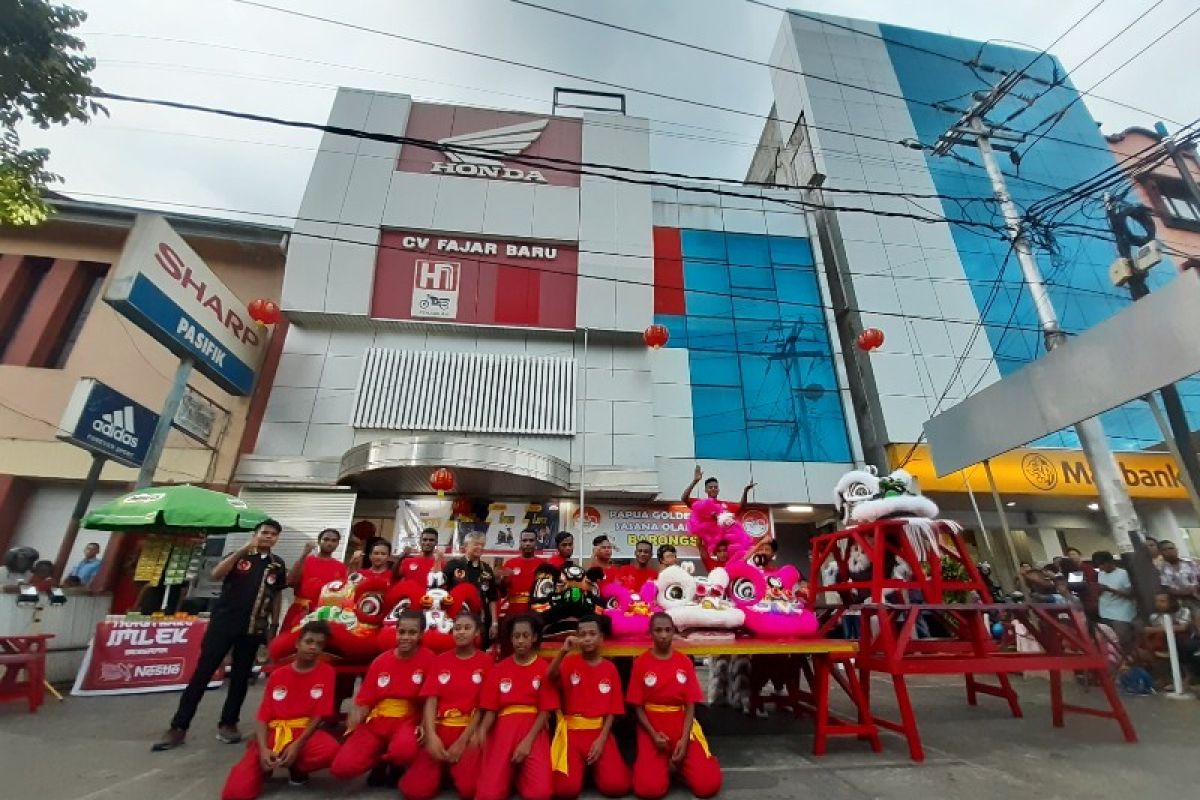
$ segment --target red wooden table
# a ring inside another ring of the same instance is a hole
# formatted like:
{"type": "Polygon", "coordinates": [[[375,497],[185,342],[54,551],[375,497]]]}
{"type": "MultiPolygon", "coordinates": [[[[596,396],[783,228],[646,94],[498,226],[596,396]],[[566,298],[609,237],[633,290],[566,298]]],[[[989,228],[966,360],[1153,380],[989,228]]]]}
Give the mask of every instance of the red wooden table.
{"type": "Polygon", "coordinates": [[[48,640],[55,637],[48,634],[40,635],[6,636],[0,637],[0,687],[0,701],[24,700],[28,701],[30,713],[36,713],[44,699],[45,679],[45,664],[48,640]]]}

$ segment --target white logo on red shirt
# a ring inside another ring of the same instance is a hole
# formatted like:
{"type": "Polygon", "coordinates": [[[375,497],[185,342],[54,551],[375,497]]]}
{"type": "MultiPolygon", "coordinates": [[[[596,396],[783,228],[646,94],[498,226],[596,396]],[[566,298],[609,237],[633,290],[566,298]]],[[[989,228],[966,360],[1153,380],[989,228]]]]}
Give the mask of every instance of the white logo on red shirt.
{"type": "Polygon", "coordinates": [[[416,684],[420,684],[423,682],[424,674],[422,670],[418,670],[413,672],[412,677],[412,682],[416,684]]]}
{"type": "Polygon", "coordinates": [[[657,681],[657,677],[655,673],[649,672],[651,673],[646,673],[643,679],[644,685],[648,687],[652,687],[656,685],[657,681]]]}
{"type": "Polygon", "coordinates": [[[611,690],[611,685],[607,682],[602,682],[598,684],[598,689],[601,694],[608,694],[611,690]]]}
{"type": "Polygon", "coordinates": [[[390,682],[390,674],[385,672],[386,673],[380,673],[377,680],[377,684],[379,688],[384,688],[388,686],[390,682]]]}
{"type": "Polygon", "coordinates": [[[323,696],[324,688],[322,684],[318,684],[313,686],[310,690],[310,697],[315,700],[319,700],[323,696]]]}
{"type": "Polygon", "coordinates": [[[521,567],[514,567],[513,570],[513,574],[516,575],[520,575],[521,573],[521,567]]]}
{"type": "Polygon", "coordinates": [[[478,684],[482,683],[483,675],[482,671],[478,670],[472,674],[472,679],[473,683],[478,684]]]}
{"type": "Polygon", "coordinates": [[[676,675],[677,682],[681,684],[686,684],[688,679],[687,674],[682,670],[677,670],[676,675]]]}
{"type": "Polygon", "coordinates": [[[540,689],[541,683],[541,679],[537,677],[532,679],[532,687],[536,690],[540,689]]]}
{"type": "Polygon", "coordinates": [[[274,689],[272,693],[272,698],[276,701],[282,701],[286,698],[288,693],[286,687],[280,686],[274,689]]]}
{"type": "Polygon", "coordinates": [[[581,681],[581,676],[577,673],[572,673],[570,677],[570,681],[572,685],[578,685],[581,681]]]}
{"type": "Polygon", "coordinates": [[[506,693],[510,692],[512,688],[512,684],[511,680],[505,679],[500,682],[499,687],[501,693],[506,693]]]}
{"type": "Polygon", "coordinates": [[[452,676],[450,672],[443,672],[438,675],[438,680],[440,684],[445,685],[450,681],[452,676]]]}

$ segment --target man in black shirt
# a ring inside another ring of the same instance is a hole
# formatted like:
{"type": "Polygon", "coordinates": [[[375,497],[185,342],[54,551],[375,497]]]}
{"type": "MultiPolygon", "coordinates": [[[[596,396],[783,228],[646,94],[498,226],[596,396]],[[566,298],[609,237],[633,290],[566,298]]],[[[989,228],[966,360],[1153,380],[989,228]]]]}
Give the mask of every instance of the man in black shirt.
{"type": "Polygon", "coordinates": [[[492,567],[481,560],[486,535],[478,532],[471,532],[464,539],[464,556],[450,560],[444,567],[447,590],[453,590],[458,584],[469,583],[475,585],[482,599],[483,607],[481,614],[483,619],[484,643],[485,648],[499,636],[498,613],[498,580],[492,567]]]}
{"type": "Polygon", "coordinates": [[[222,580],[221,594],[214,604],[196,668],[180,699],[176,713],[164,738],[151,748],[155,751],[169,750],[183,744],[189,727],[208,684],[228,653],[232,650],[228,691],[218,727],[217,740],[234,745],[242,739],[237,727],[256,653],[279,618],[281,593],[287,582],[287,567],[283,560],[271,552],[281,533],[281,525],[271,518],[258,525],[246,545],[225,557],[212,571],[212,580],[222,580]]]}

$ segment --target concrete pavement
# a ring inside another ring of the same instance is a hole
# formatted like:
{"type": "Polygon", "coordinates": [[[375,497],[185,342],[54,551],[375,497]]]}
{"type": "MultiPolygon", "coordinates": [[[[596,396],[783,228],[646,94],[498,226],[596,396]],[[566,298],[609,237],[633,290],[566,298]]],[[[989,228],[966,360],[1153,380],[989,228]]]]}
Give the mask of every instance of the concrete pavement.
{"type": "MultiPolygon", "coordinates": [[[[1124,699],[1142,740],[1139,745],[1126,745],[1112,721],[1071,715],[1062,731],[1051,728],[1046,681],[1015,678],[1026,718],[1013,720],[1001,700],[981,697],[979,707],[967,707],[961,680],[927,678],[912,685],[927,752],[925,764],[911,764],[901,738],[885,734],[883,754],[873,754],[863,742],[834,739],[825,758],[811,757],[811,722],[776,714],[767,719],[751,719],[722,708],[707,715],[706,730],[726,773],[724,797],[763,800],[812,797],[821,800],[897,799],[1032,800],[1129,800],[1194,796],[1200,781],[1200,759],[1196,755],[1200,701],[1171,701],[1161,697],[1124,699]]],[[[227,769],[241,755],[241,747],[220,744],[213,735],[223,689],[205,697],[187,745],[171,753],[151,754],[148,747],[163,730],[178,698],[173,694],[68,699],[62,705],[50,699],[37,715],[27,715],[20,704],[0,705],[0,772],[3,797],[36,800],[173,800],[217,797],[227,769]]],[[[264,797],[309,800],[313,798],[396,797],[389,789],[367,789],[361,781],[344,786],[318,774],[306,788],[292,788],[279,778],[269,783],[264,797]]],[[[881,712],[892,714],[889,683],[879,679],[873,691],[881,712]]],[[[1072,700],[1086,704],[1099,699],[1071,685],[1072,700]]],[[[252,688],[244,717],[250,720],[262,687],[252,688]]]]}

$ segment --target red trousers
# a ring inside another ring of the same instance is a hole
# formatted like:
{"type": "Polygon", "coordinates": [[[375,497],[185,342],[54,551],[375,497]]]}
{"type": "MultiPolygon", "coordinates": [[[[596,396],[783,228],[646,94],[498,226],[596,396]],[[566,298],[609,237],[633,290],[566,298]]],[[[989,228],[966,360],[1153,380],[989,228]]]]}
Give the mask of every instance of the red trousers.
{"type": "MultiPolygon", "coordinates": [[[[683,712],[661,713],[646,711],[647,715],[654,728],[668,737],[671,742],[665,752],[660,752],[649,734],[639,725],[637,735],[637,754],[633,769],[632,787],[635,795],[643,800],[657,800],[665,796],[670,788],[670,758],[674,748],[684,732],[682,728],[684,716],[683,712]]],[[[716,756],[707,755],[697,742],[690,741],[684,758],[677,768],[686,787],[698,798],[709,798],[718,794],[722,785],[722,774],[716,756]]]]}
{"type": "Polygon", "coordinates": [[[553,797],[557,800],[573,800],[580,795],[587,770],[591,768],[596,790],[608,797],[622,797],[629,793],[631,786],[630,770],[623,760],[611,735],[607,737],[598,761],[589,767],[586,762],[587,755],[599,734],[600,730],[569,730],[568,735],[568,773],[554,771],[553,776],[553,797]]]}
{"type": "Polygon", "coordinates": [[[402,717],[378,717],[357,726],[348,736],[330,767],[331,775],[340,780],[348,780],[369,771],[383,760],[396,765],[407,766],[413,762],[421,748],[417,740],[417,716],[402,717]]]}
{"type": "MultiPolygon", "coordinates": [[[[255,800],[261,793],[266,776],[261,767],[257,740],[251,739],[243,757],[230,770],[221,795],[222,800],[255,800]]],[[[328,768],[338,752],[338,743],[335,737],[319,729],[306,741],[293,767],[298,772],[309,773],[328,768]]],[[[269,733],[268,742],[274,742],[274,731],[269,733]]]]}
{"type": "MultiPolygon", "coordinates": [[[[432,800],[440,793],[445,773],[449,772],[456,791],[462,800],[471,800],[475,797],[480,768],[481,750],[477,747],[467,747],[458,762],[451,764],[434,759],[423,747],[401,778],[398,785],[401,796],[406,800],[432,800]]],[[[445,748],[452,746],[467,728],[438,725],[436,731],[439,738],[445,748]]]]}
{"type": "Polygon", "coordinates": [[[516,747],[529,731],[535,719],[535,714],[515,714],[498,717],[484,745],[475,800],[507,800],[512,792],[515,772],[517,793],[524,800],[551,800],[552,785],[549,737],[544,730],[538,733],[528,756],[521,765],[514,765],[511,760],[516,747]]]}

